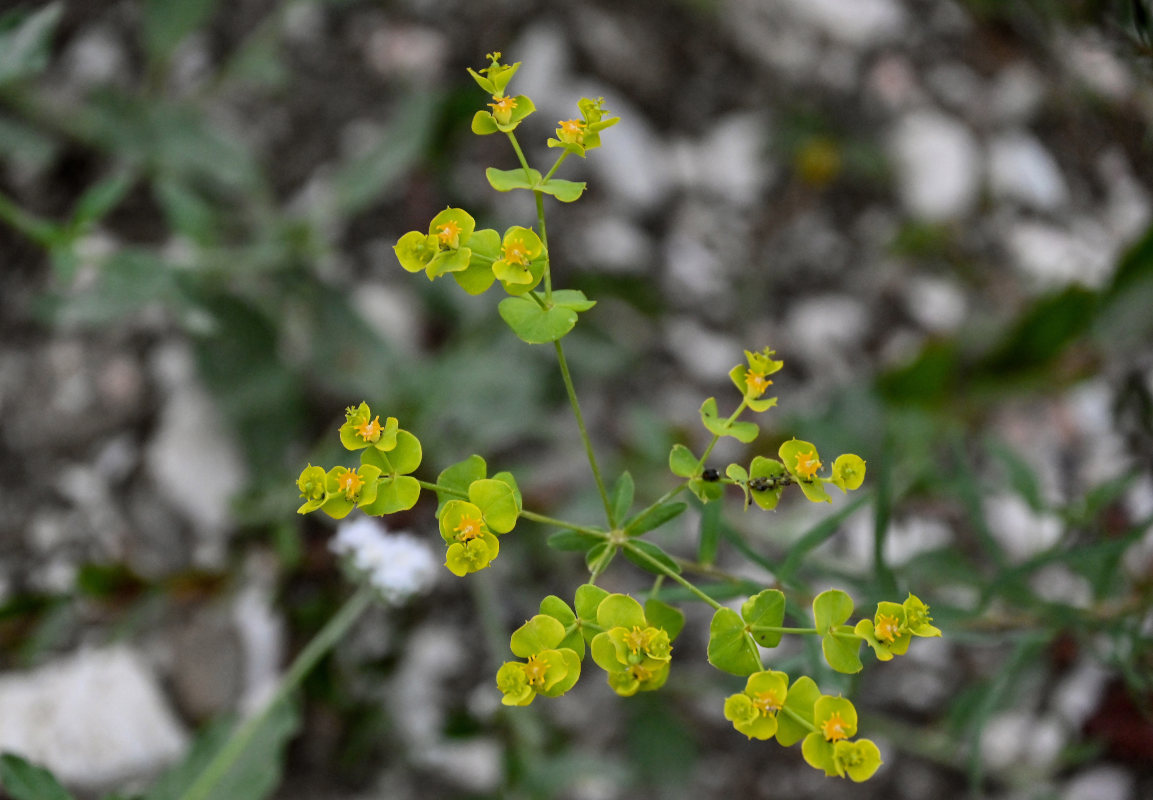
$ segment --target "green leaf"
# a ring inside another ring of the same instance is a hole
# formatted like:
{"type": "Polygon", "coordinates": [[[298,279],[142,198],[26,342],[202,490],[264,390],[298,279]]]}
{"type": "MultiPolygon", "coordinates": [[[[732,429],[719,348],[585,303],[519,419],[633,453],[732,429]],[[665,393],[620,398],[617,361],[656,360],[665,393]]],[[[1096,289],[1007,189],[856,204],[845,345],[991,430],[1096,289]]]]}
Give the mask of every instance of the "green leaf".
{"type": "MultiPolygon", "coordinates": [[[[52,2],[39,10],[27,15],[14,26],[0,32],[0,85],[13,81],[34,76],[49,65],[51,50],[51,40],[62,13],[64,3],[52,2]]],[[[14,18],[15,14],[7,13],[0,20],[4,22],[14,18]]]]}
{"type": "MultiPolygon", "coordinates": [[[[780,462],[759,455],[754,457],[750,465],[749,480],[760,479],[774,485],[776,480],[786,475],[786,470],[780,462]]],[[[749,492],[752,499],[761,509],[770,510],[775,508],[783,491],[783,486],[775,486],[775,488],[757,489],[749,486],[749,492]]]]}
{"type": "Polygon", "coordinates": [[[698,562],[708,565],[714,564],[719,545],[721,522],[721,515],[722,505],[718,503],[709,503],[702,508],[700,526],[698,553],[698,562]]]}
{"type": "Polygon", "coordinates": [[[446,468],[437,476],[437,485],[460,492],[458,496],[439,491],[437,493],[439,502],[436,517],[439,518],[446,502],[466,496],[470,485],[475,481],[483,479],[487,476],[487,466],[483,457],[475,454],[446,468]]]}
{"type": "MultiPolygon", "coordinates": [[[[552,304],[555,306],[569,308],[578,312],[584,312],[589,310],[597,304],[597,301],[589,300],[583,292],[579,290],[567,289],[562,290],[555,290],[552,294],[552,304]]],[[[541,296],[542,301],[545,298],[541,296]]]]}
{"type": "Polygon", "coordinates": [[[755,423],[746,421],[734,421],[730,423],[727,419],[723,420],[718,418],[716,399],[710,397],[701,405],[700,414],[702,423],[707,430],[717,436],[730,436],[743,443],[750,443],[757,438],[760,429],[755,423]]]}
{"type": "Polygon", "coordinates": [[[74,231],[82,231],[103,218],[122,201],[125,196],[133,187],[136,181],[136,173],[125,169],[99,181],[88,188],[74,205],[70,225],[74,231]]]}
{"type": "Polygon", "coordinates": [[[493,478],[474,481],[469,487],[468,492],[470,501],[479,508],[488,527],[497,533],[507,533],[514,528],[521,510],[519,499],[515,488],[504,481],[493,478]]]}
{"type": "Polygon", "coordinates": [[[631,474],[625,470],[614,485],[610,498],[610,504],[613,510],[613,519],[622,521],[632,505],[634,497],[635,486],[631,474]]]}
{"type": "Polygon", "coordinates": [[[750,675],[763,669],[757,645],[745,629],[745,623],[733,609],[721,608],[716,611],[710,624],[710,636],[707,649],[708,661],[716,668],[737,675],[750,675]]]}
{"type": "Polygon", "coordinates": [[[177,45],[187,36],[206,23],[214,11],[218,0],[147,0],[144,4],[143,27],[143,37],[145,47],[153,61],[164,61],[168,59],[177,45]]]}
{"type": "Polygon", "coordinates": [[[606,590],[593,584],[583,584],[576,590],[574,598],[574,607],[578,617],[583,620],[595,622],[597,618],[597,610],[600,604],[609,594],[606,590]]]}
{"type": "Polygon", "coordinates": [[[562,551],[587,551],[593,547],[604,542],[604,537],[570,530],[562,530],[549,536],[547,543],[549,547],[562,551]]]}
{"type": "Polygon", "coordinates": [[[587,185],[585,182],[578,182],[556,179],[551,179],[538,185],[536,189],[546,194],[552,195],[561,202],[573,202],[579,199],[587,185]]]}
{"type": "Polygon", "coordinates": [[[821,691],[810,676],[801,676],[792,684],[787,693],[784,708],[792,712],[809,724],[807,726],[796,720],[788,713],[779,713],[778,718],[778,729],[776,735],[779,744],[788,747],[801,740],[812,731],[814,720],[814,705],[821,696],[821,691]]]}
{"type": "MultiPolygon", "coordinates": [[[[274,706],[256,730],[242,754],[224,774],[211,791],[205,796],[205,800],[260,800],[270,797],[282,780],[284,748],[299,726],[299,718],[295,705],[286,700],[274,706]]],[[[229,724],[215,724],[198,738],[185,760],[165,773],[144,796],[141,800],[180,800],[220,750],[227,746],[232,730],[229,724]]]]}
{"type": "Polygon", "coordinates": [[[673,446],[669,455],[669,467],[673,474],[685,478],[692,478],[696,473],[698,460],[686,446],[678,443],[673,446]]]}
{"type": "Polygon", "coordinates": [[[686,510],[687,504],[680,502],[674,502],[654,507],[635,517],[626,524],[624,531],[627,536],[637,536],[660,527],[686,510]]]}
{"type": "Polygon", "coordinates": [[[775,589],[767,589],[749,598],[741,607],[741,617],[753,628],[752,636],[759,645],[770,648],[778,646],[783,633],[777,631],[757,631],[756,626],[780,627],[784,621],[786,603],[784,593],[775,589]]]}
{"type": "Polygon", "coordinates": [[[823,635],[835,626],[845,623],[853,613],[854,603],[848,594],[841,590],[831,589],[820,593],[813,601],[813,611],[815,626],[819,634],[823,635]]]}
{"type": "Polygon", "coordinates": [[[596,616],[597,624],[606,629],[617,627],[631,628],[636,627],[644,628],[646,624],[643,608],[634,598],[624,594],[610,594],[604,598],[597,607],[596,616]]]}
{"type": "Polygon", "coordinates": [[[839,636],[829,631],[822,638],[822,650],[828,665],[838,672],[852,674],[859,672],[863,667],[859,654],[860,647],[863,641],[855,635],[849,636],[839,636]]]}
{"type": "Polygon", "coordinates": [[[471,124],[471,131],[478,135],[487,135],[497,133],[499,129],[495,120],[490,111],[480,110],[474,114],[471,124]]]}
{"type": "Polygon", "coordinates": [[[413,508],[418,501],[421,489],[419,482],[410,476],[401,475],[394,478],[383,480],[379,485],[376,496],[371,503],[360,507],[363,512],[370,515],[379,516],[395,513],[413,508]]]}
{"type": "Polygon", "coordinates": [[[491,186],[497,191],[506,192],[518,189],[533,190],[541,181],[541,174],[538,170],[530,169],[526,173],[525,169],[501,170],[491,167],[486,169],[486,176],[491,186]]]}
{"type": "Polygon", "coordinates": [[[603,572],[615,557],[618,547],[608,542],[601,542],[601,543],[589,549],[586,554],[586,565],[591,573],[598,573],[603,572]]]}
{"type": "MultiPolygon", "coordinates": [[[[576,615],[570,606],[562,599],[554,595],[550,595],[541,600],[540,613],[558,620],[567,629],[577,621],[576,615]]],[[[556,645],[556,649],[569,648],[575,651],[579,658],[583,659],[585,652],[585,642],[580,628],[576,628],[556,645]]]]}
{"type": "Polygon", "coordinates": [[[657,545],[643,540],[631,540],[624,545],[624,554],[627,559],[643,569],[656,574],[667,574],[666,570],[678,575],[681,571],[680,566],[657,545]],[[664,567],[663,571],[660,566],[664,567]]]}
{"type": "Polygon", "coordinates": [[[0,758],[0,783],[14,800],[72,800],[72,795],[65,790],[48,770],[32,764],[20,757],[6,752],[0,758]]]}
{"type": "Polygon", "coordinates": [[[657,599],[651,598],[644,603],[645,616],[650,625],[666,630],[671,643],[678,636],[683,629],[685,622],[684,614],[680,610],[657,599]]]}
{"type": "Polygon", "coordinates": [[[567,307],[542,308],[534,301],[521,297],[510,297],[501,301],[498,307],[499,314],[519,338],[529,344],[538,344],[556,341],[563,337],[575,326],[577,319],[577,312],[567,307]]]}
{"type": "Polygon", "coordinates": [[[565,635],[565,626],[558,619],[543,613],[535,615],[511,635],[510,647],[515,656],[522,658],[526,658],[543,650],[555,648],[565,635]]]}

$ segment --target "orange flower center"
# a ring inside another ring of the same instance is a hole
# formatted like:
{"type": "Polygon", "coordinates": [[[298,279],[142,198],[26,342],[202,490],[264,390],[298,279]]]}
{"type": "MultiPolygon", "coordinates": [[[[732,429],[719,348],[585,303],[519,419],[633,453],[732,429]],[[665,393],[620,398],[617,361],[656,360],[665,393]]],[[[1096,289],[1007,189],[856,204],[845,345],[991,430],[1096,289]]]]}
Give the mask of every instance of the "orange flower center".
{"type": "Polygon", "coordinates": [[[746,384],[750,392],[755,397],[760,397],[764,392],[772,382],[761,373],[749,370],[746,374],[746,384]]]}
{"type": "Polygon", "coordinates": [[[835,712],[820,724],[821,731],[827,741],[834,742],[848,738],[848,726],[838,712],[835,712]]]}
{"type": "Polygon", "coordinates": [[[899,635],[899,620],[894,616],[879,614],[876,620],[875,627],[875,632],[878,639],[887,643],[891,643],[897,639],[899,635]]]}
{"type": "Polygon", "coordinates": [[[765,716],[769,716],[779,711],[784,703],[776,691],[758,692],[753,699],[753,705],[759,713],[765,716]]]}
{"type": "Polygon", "coordinates": [[[526,246],[521,239],[513,239],[503,246],[503,258],[510,263],[522,266],[526,266],[528,262],[528,251],[526,246]]]}
{"type": "Polygon", "coordinates": [[[822,465],[814,451],[806,453],[799,453],[796,458],[796,472],[805,478],[811,479],[817,471],[822,465]]]}
{"type": "Polygon", "coordinates": [[[480,518],[466,515],[462,517],[460,523],[453,529],[457,534],[457,540],[463,542],[482,537],[484,533],[482,526],[482,521],[480,518]]]}
{"type": "Polygon", "coordinates": [[[529,657],[526,663],[521,666],[530,685],[543,685],[549,665],[546,658],[538,653],[529,657]]]}
{"type": "Polygon", "coordinates": [[[650,641],[651,637],[646,630],[642,630],[639,626],[634,626],[631,631],[626,632],[623,637],[624,642],[631,652],[638,653],[647,647],[650,641]]]}
{"type": "Polygon", "coordinates": [[[492,108],[493,117],[500,123],[505,124],[509,123],[513,111],[517,105],[516,98],[509,96],[500,97],[494,96],[493,99],[496,102],[487,104],[492,108]]]}
{"type": "Polygon", "coordinates": [[[347,499],[354,500],[359,493],[365,482],[355,471],[347,470],[338,477],[338,487],[345,495],[347,499]]]}
{"type": "Polygon", "coordinates": [[[452,220],[448,221],[437,229],[437,236],[441,244],[452,247],[458,244],[461,228],[459,224],[452,220]]]}
{"type": "Polygon", "coordinates": [[[377,416],[371,421],[365,421],[356,426],[356,431],[359,436],[367,442],[374,443],[379,440],[383,429],[379,421],[379,416],[377,416]]]}

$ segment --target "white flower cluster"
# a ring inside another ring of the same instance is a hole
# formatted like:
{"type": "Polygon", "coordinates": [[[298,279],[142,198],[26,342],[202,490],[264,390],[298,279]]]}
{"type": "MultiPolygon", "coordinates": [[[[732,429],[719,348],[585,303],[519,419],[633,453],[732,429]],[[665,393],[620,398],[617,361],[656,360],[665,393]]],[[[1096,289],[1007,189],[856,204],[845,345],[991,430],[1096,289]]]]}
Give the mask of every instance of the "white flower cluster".
{"type": "Polygon", "coordinates": [[[421,540],[407,533],[389,533],[384,526],[369,518],[361,516],[340,525],[329,546],[334,553],[345,558],[353,571],[367,579],[380,593],[385,601],[393,605],[400,605],[412,596],[427,591],[435,581],[438,574],[437,563],[429,546],[421,540]]]}

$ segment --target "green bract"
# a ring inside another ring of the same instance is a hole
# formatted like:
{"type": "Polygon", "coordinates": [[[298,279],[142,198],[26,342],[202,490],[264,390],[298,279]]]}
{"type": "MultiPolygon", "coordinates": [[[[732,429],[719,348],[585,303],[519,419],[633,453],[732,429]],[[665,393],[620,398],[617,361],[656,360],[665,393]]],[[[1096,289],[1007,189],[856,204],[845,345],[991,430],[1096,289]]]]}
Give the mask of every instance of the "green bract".
{"type": "Polygon", "coordinates": [[[320,508],[327,497],[327,475],[323,468],[309,464],[301,473],[297,482],[297,486],[305,502],[298,508],[297,513],[304,514],[320,508]]]}
{"type": "Polygon", "coordinates": [[[777,671],[759,671],[748,677],[744,692],[728,697],[724,705],[724,716],[733,723],[735,729],[749,737],[764,740],[771,738],[776,733],[778,726],[778,714],[785,704],[788,684],[788,674],[777,671]]]}
{"type": "Polygon", "coordinates": [[[773,351],[766,348],[758,353],[745,351],[748,366],[738,364],[729,373],[731,380],[743,396],[748,407],[755,412],[763,412],[776,405],[777,398],[763,396],[771,382],[767,377],[783,368],[783,361],[772,360],[773,351]]]}
{"type": "Polygon", "coordinates": [[[321,507],[324,512],[336,519],[344,518],[355,507],[371,504],[376,496],[379,476],[381,472],[379,468],[371,465],[364,465],[354,470],[341,466],[333,467],[326,475],[326,499],[321,507]]]}
{"type": "Polygon", "coordinates": [[[929,614],[929,606],[914,595],[910,593],[903,604],[906,615],[906,619],[909,630],[913,635],[921,637],[938,637],[942,635],[940,630],[931,624],[932,618],[929,614]]]}
{"type": "Polygon", "coordinates": [[[461,500],[450,500],[444,505],[439,520],[439,527],[442,537],[447,544],[446,567],[458,577],[486,568],[499,553],[499,543],[496,537],[485,524],[481,510],[475,504],[461,500]]]}
{"type": "Polygon", "coordinates": [[[816,630],[822,638],[822,650],[827,661],[834,670],[845,673],[854,673],[863,669],[858,653],[862,641],[856,633],[845,628],[844,624],[851,615],[854,607],[853,601],[845,592],[838,590],[829,590],[819,594],[813,601],[813,611],[816,630]]]}
{"type": "Polygon", "coordinates": [[[730,436],[746,444],[752,442],[759,433],[759,428],[755,423],[744,421],[738,421],[719,418],[716,400],[710,397],[701,405],[700,414],[702,423],[707,430],[717,436],[730,436]]]}
{"type": "Polygon", "coordinates": [[[879,749],[875,743],[867,739],[861,739],[853,742],[845,741],[835,742],[833,754],[834,766],[838,775],[848,777],[855,782],[862,782],[871,777],[882,764],[879,749]]]}
{"type": "Polygon", "coordinates": [[[492,272],[509,294],[520,295],[532,290],[543,278],[545,262],[540,257],[543,250],[542,242],[536,233],[530,229],[519,226],[514,226],[508,230],[503,238],[498,259],[492,263],[492,272]]]}
{"type": "Polygon", "coordinates": [[[816,448],[811,443],[795,439],[782,443],[778,454],[786,469],[793,476],[807,498],[814,502],[832,502],[824,487],[822,479],[816,474],[822,465],[816,448]]]}
{"type": "Polygon", "coordinates": [[[857,490],[864,482],[866,462],[855,454],[843,454],[836,459],[832,469],[831,482],[843,491],[857,490]]]}
{"type": "Polygon", "coordinates": [[[588,150],[601,146],[599,132],[619,122],[619,117],[606,117],[607,112],[603,107],[603,97],[595,99],[583,98],[577,103],[583,119],[573,119],[560,121],[556,133],[556,138],[550,138],[546,144],[551,148],[562,148],[583,158],[588,150]]]}
{"type": "MultiPolygon", "coordinates": [[[[473,250],[468,246],[475,230],[475,220],[464,210],[450,207],[436,215],[431,222],[427,235],[415,230],[404,234],[393,248],[402,267],[410,272],[425,271],[430,280],[447,273],[457,273],[467,271],[472,260],[473,250]]],[[[482,249],[487,253],[491,248],[491,236],[485,233],[481,240],[482,249]]],[[[467,281],[471,287],[474,280],[467,281]]]]}
{"type": "Polygon", "coordinates": [[[786,471],[783,465],[778,461],[760,456],[755,456],[750,465],[747,485],[752,499],[761,509],[770,510],[775,508],[778,503],[784,487],[782,480],[786,477],[786,471]]]}
{"type": "Polygon", "coordinates": [[[420,494],[420,483],[409,475],[420,466],[422,459],[422,448],[418,439],[407,430],[397,429],[394,436],[394,446],[386,451],[375,448],[364,449],[361,456],[362,465],[374,466],[380,470],[375,499],[361,505],[362,510],[372,515],[383,515],[409,509],[416,505],[420,494]]]}
{"type": "Polygon", "coordinates": [[[884,661],[891,660],[894,655],[903,655],[908,649],[912,635],[908,627],[905,607],[899,604],[882,600],[878,605],[874,620],[862,619],[855,625],[854,632],[872,647],[878,659],[884,661]]]}
{"type": "Polygon", "coordinates": [[[619,695],[630,696],[640,691],[650,691],[660,688],[667,679],[671,654],[671,641],[668,631],[650,625],[641,606],[635,599],[623,594],[609,594],[598,605],[596,615],[597,625],[604,630],[592,639],[591,650],[594,661],[607,672],[609,685],[619,695]]]}
{"type": "Polygon", "coordinates": [[[507,662],[497,671],[496,682],[502,694],[502,704],[522,706],[530,704],[538,693],[551,697],[562,695],[576,683],[580,674],[580,658],[577,652],[561,645],[566,635],[565,626],[555,618],[546,614],[537,614],[511,635],[510,646],[513,654],[527,660],[523,662],[507,662]]]}
{"type": "Polygon", "coordinates": [[[853,738],[857,729],[857,713],[851,702],[844,698],[824,695],[815,701],[813,709],[813,722],[815,730],[804,737],[802,745],[802,753],[807,763],[831,776],[844,776],[844,768],[839,766],[835,758],[835,744],[853,738]]]}
{"type": "Polygon", "coordinates": [[[467,67],[468,72],[485,92],[491,95],[502,95],[508,83],[519,68],[521,61],[510,65],[506,65],[499,63],[503,53],[497,51],[485,55],[491,61],[490,65],[477,71],[467,67]]]}
{"type": "Polygon", "coordinates": [[[389,451],[395,447],[398,422],[395,417],[388,417],[385,423],[381,425],[379,415],[373,416],[366,402],[361,402],[359,406],[346,408],[346,421],[340,426],[339,435],[342,445],[349,450],[355,451],[371,447],[383,451],[389,451]]]}

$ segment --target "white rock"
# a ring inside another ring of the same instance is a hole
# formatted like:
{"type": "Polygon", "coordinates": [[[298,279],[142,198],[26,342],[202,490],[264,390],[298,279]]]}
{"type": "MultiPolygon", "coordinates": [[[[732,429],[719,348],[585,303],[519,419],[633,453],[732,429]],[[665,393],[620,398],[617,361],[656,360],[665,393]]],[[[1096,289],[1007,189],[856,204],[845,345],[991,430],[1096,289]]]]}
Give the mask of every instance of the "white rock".
{"type": "Polygon", "coordinates": [[[1001,772],[1028,767],[1042,769],[1052,766],[1067,737],[1063,727],[1056,719],[1046,716],[1038,716],[1018,710],[1010,710],[993,717],[985,727],[980,747],[985,765],[995,771],[1001,772]]]}
{"type": "Polygon", "coordinates": [[[894,0],[782,0],[781,4],[795,16],[812,24],[834,38],[859,47],[868,47],[895,40],[904,32],[907,16],[902,6],[894,0]]]}
{"type": "MultiPolygon", "coordinates": [[[[351,294],[351,304],[368,326],[400,352],[413,356],[419,351],[420,304],[414,301],[413,293],[407,288],[365,282],[358,285],[351,294]]],[[[387,254],[393,258],[391,266],[395,263],[395,256],[390,247],[387,254]]]]}
{"type": "Polygon", "coordinates": [[[1106,191],[1106,207],[1104,213],[1105,224],[1119,239],[1126,243],[1138,237],[1144,233],[1153,217],[1149,192],[1134,176],[1127,157],[1121,148],[1113,147],[1106,150],[1099,158],[1096,166],[1100,180],[1106,191]]]}
{"type": "Polygon", "coordinates": [[[746,205],[755,201],[766,186],[772,173],[767,154],[768,122],[761,113],[735,113],[717,120],[708,133],[699,143],[680,142],[670,149],[670,155],[681,180],[687,188],[704,192],[735,205],[746,205]]]}
{"type": "Polygon", "coordinates": [[[1055,714],[1062,719],[1064,723],[1074,729],[1079,729],[1097,709],[1107,684],[1111,677],[1111,673],[1096,662],[1087,659],[1062,678],[1053,690],[1051,697],[1051,706],[1055,714]]]}
{"type": "Polygon", "coordinates": [[[896,169],[899,192],[906,208],[913,216],[928,221],[940,222],[958,218],[970,211],[977,199],[980,181],[980,151],[974,135],[964,124],[941,112],[929,110],[917,110],[907,114],[899,121],[890,138],[889,146],[896,169]]]}
{"type": "Polygon", "coordinates": [[[809,359],[819,363],[835,360],[834,354],[847,349],[855,351],[856,345],[864,335],[868,322],[868,318],[865,307],[859,299],[850,295],[826,294],[808,297],[793,304],[785,325],[793,345],[809,359]]]}
{"type": "Polygon", "coordinates": [[[1034,117],[1044,99],[1046,88],[1045,80],[1032,65],[1026,62],[1014,62],[1001,70],[993,80],[987,110],[993,121],[1009,124],[1024,124],[1034,117]]]}
{"type": "Polygon", "coordinates": [[[1054,517],[1037,513],[1017,494],[997,494],[986,499],[985,511],[990,533],[999,543],[1012,561],[1019,562],[1044,551],[1056,544],[1062,533],[1061,521],[1054,517]]]}
{"type": "Polygon", "coordinates": [[[1133,91],[1134,75],[1116,56],[1114,47],[1097,34],[1088,34],[1081,36],[1061,36],[1056,45],[1057,51],[1062,53],[1061,63],[1066,65],[1076,77],[1092,90],[1112,100],[1122,100],[1133,91]]]}
{"type": "Polygon", "coordinates": [[[1070,779],[1061,795],[1061,800],[1135,800],[1136,776],[1130,771],[1120,766],[1102,765],[1089,768],[1070,779]]]}
{"type": "Polygon", "coordinates": [[[590,98],[605,97],[605,107],[611,115],[619,116],[621,121],[601,134],[603,144],[586,163],[597,184],[621,202],[621,207],[637,214],[649,210],[664,200],[671,187],[672,169],[666,148],[658,133],[646,120],[642,111],[626,101],[623,96],[606,87],[597,85],[583,85],[578,87],[577,95],[590,98]]]}
{"type": "Polygon", "coordinates": [[[1029,580],[1029,585],[1036,597],[1049,603],[1060,604],[1084,609],[1092,605],[1093,595],[1091,584],[1085,577],[1074,572],[1065,565],[1051,564],[1036,571],[1029,580]]]}
{"type": "Polygon", "coordinates": [[[952,281],[927,275],[916,275],[908,277],[904,283],[907,312],[929,331],[946,333],[955,331],[964,321],[968,311],[968,304],[965,293],[952,281]]]}
{"type": "Polygon", "coordinates": [[[1102,286],[1111,276],[1117,253],[1117,244],[1105,229],[1092,220],[1082,219],[1065,228],[1033,221],[1022,221],[1011,226],[1007,231],[1006,243],[1015,266],[1031,280],[1031,288],[1039,292],[1074,284],[1095,288],[1102,286]]]}
{"type": "Polygon", "coordinates": [[[136,653],[125,646],[86,651],[27,673],[5,675],[0,681],[0,750],[16,753],[51,770],[63,781],[93,788],[154,772],[180,757],[187,743],[187,736],[165,701],[154,677],[136,653]]]}
{"type": "Polygon", "coordinates": [[[981,78],[967,65],[952,60],[930,68],[926,76],[926,83],[947,106],[954,108],[966,116],[982,107],[984,98],[984,87],[981,78]]]}
{"type": "Polygon", "coordinates": [[[605,271],[627,274],[643,273],[654,260],[654,247],[648,235],[638,226],[626,219],[616,216],[609,216],[592,219],[574,239],[580,243],[580,252],[572,254],[570,260],[605,271]]]}
{"type": "Polygon", "coordinates": [[[1033,136],[1022,130],[996,136],[989,144],[987,169],[990,188],[995,197],[1016,201],[1033,209],[1052,212],[1069,201],[1069,190],[1059,166],[1047,149],[1033,136]]]}
{"type": "Polygon", "coordinates": [[[156,368],[166,389],[167,396],[161,413],[159,427],[146,451],[146,465],[153,480],[168,501],[192,521],[205,544],[210,546],[222,536],[231,521],[230,503],[234,494],[245,485],[245,469],[240,454],[228,433],[213,401],[192,374],[190,353],[177,345],[158,354],[156,368]]]}
{"type": "Polygon", "coordinates": [[[724,381],[733,364],[741,363],[743,352],[739,344],[731,337],[708,330],[691,317],[675,317],[666,322],[666,338],[672,351],[690,374],[702,381],[724,381]]]}

